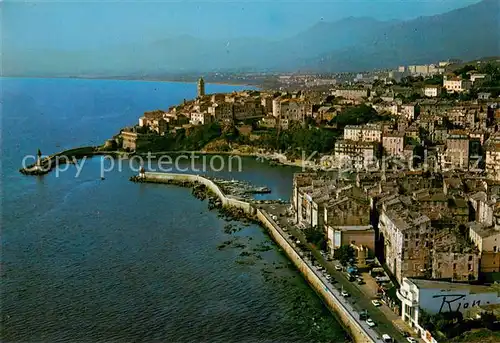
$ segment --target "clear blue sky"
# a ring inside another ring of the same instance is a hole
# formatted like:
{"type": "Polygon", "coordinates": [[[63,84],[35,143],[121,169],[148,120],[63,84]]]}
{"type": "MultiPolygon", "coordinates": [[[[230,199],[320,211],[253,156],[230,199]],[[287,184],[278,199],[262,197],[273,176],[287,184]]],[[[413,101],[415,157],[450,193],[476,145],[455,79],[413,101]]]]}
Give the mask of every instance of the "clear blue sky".
{"type": "Polygon", "coordinates": [[[151,42],[168,37],[186,34],[202,38],[268,37],[273,40],[293,35],[304,30],[320,21],[332,21],[351,16],[367,16],[383,20],[394,19],[408,19],[420,16],[437,14],[478,2],[479,0],[336,0],[312,1],[308,0],[296,1],[271,0],[263,1],[223,1],[219,0],[203,1],[125,1],[121,0],[107,1],[65,0],[24,2],[11,0],[0,0],[2,11],[2,35],[4,48],[12,47],[37,49],[42,48],[73,50],[96,48],[111,45],[124,45],[140,42],[151,42]]]}

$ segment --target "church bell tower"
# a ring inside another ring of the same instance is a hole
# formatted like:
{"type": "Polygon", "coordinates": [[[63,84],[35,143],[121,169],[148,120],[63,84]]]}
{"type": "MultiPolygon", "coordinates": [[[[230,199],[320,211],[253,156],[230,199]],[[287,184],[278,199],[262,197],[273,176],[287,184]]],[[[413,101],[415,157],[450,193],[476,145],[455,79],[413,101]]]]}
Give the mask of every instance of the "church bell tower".
{"type": "Polygon", "coordinates": [[[197,94],[198,98],[203,97],[205,94],[205,83],[202,77],[198,80],[197,87],[197,94]]]}

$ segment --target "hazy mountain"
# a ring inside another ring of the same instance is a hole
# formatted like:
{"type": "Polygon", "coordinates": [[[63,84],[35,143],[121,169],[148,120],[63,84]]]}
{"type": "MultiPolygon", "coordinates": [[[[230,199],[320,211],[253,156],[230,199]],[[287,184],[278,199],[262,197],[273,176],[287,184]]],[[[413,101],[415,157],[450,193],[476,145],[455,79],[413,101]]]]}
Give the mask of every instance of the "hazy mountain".
{"type": "Polygon", "coordinates": [[[4,46],[3,75],[36,75],[40,76],[83,75],[156,75],[166,72],[232,70],[236,69],[290,71],[298,69],[316,71],[352,71],[395,66],[400,64],[427,63],[448,58],[473,59],[484,56],[500,55],[499,0],[485,0],[474,5],[439,15],[411,20],[382,22],[371,18],[348,18],[332,23],[321,22],[295,36],[279,41],[269,41],[257,38],[247,39],[235,39],[227,41],[204,40],[189,36],[174,37],[134,46],[112,46],[99,50],[82,52],[22,50],[4,46]]]}
{"type": "Polygon", "coordinates": [[[408,21],[395,23],[379,30],[373,30],[371,35],[359,41],[356,46],[325,54],[316,58],[303,61],[301,65],[312,69],[327,70],[353,70],[389,67],[393,67],[399,64],[425,63],[450,58],[457,58],[469,60],[487,56],[500,55],[500,2],[496,0],[486,0],[477,4],[440,15],[428,17],[422,17],[408,21]]]}

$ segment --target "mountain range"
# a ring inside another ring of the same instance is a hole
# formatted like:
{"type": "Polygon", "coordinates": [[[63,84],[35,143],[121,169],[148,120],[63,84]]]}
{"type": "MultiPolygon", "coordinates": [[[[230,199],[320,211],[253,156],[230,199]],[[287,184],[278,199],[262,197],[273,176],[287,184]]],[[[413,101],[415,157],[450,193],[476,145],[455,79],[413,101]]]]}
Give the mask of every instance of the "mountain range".
{"type": "Polygon", "coordinates": [[[71,75],[84,76],[133,75],[152,76],[167,72],[260,71],[283,71],[337,72],[369,70],[379,68],[393,68],[398,65],[428,63],[451,58],[470,60],[483,57],[500,55],[500,0],[484,0],[479,3],[438,15],[418,18],[405,21],[380,21],[370,18],[347,18],[331,23],[321,22],[293,37],[277,41],[255,38],[224,40],[205,40],[190,36],[173,37],[132,46],[112,46],[92,51],[21,50],[4,46],[3,61],[3,76],[64,76],[71,75]]]}

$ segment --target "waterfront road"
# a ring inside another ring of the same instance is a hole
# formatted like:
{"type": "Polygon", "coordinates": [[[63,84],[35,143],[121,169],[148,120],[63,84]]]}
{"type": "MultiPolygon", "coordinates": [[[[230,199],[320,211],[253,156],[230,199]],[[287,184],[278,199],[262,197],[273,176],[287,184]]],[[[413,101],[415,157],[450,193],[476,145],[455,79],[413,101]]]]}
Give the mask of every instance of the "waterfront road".
{"type": "Polygon", "coordinates": [[[273,220],[267,211],[263,213],[270,219],[274,221],[279,226],[275,227],[301,257],[302,256],[303,260],[315,274],[323,283],[326,287],[325,290],[333,295],[339,302],[350,316],[353,321],[357,322],[364,332],[370,337],[373,342],[382,342],[381,338],[381,334],[378,333],[376,329],[369,326],[364,320],[360,320],[358,312],[348,298],[341,296],[341,290],[334,287],[334,286],[318,268],[314,266],[311,260],[304,256],[307,252],[302,251],[291,238],[289,234],[283,230],[281,228],[278,220],[273,220]]]}
{"type": "Polygon", "coordinates": [[[313,265],[311,261],[307,256],[311,254],[317,262],[320,265],[330,274],[336,285],[334,285],[326,279],[325,275],[314,267],[313,268],[316,274],[321,276],[321,280],[328,284],[332,290],[331,292],[345,304],[348,304],[351,312],[361,326],[369,328],[371,333],[376,337],[376,342],[381,341],[382,334],[388,334],[397,342],[406,342],[406,339],[394,325],[392,321],[385,315],[380,308],[374,306],[371,301],[372,299],[366,296],[358,287],[355,283],[349,281],[342,272],[335,270],[335,265],[331,262],[326,260],[317,248],[308,243],[302,231],[289,223],[290,217],[285,217],[286,208],[290,205],[266,205],[262,207],[270,214],[277,216],[276,222],[289,242],[293,243],[295,249],[299,249],[290,237],[294,237],[307,247],[307,250],[303,252],[306,261],[309,265],[313,265]],[[376,324],[375,328],[370,328],[365,321],[359,319],[359,314],[366,311],[368,315],[376,324]],[[346,299],[339,294],[343,290],[350,294],[346,299]]]}

